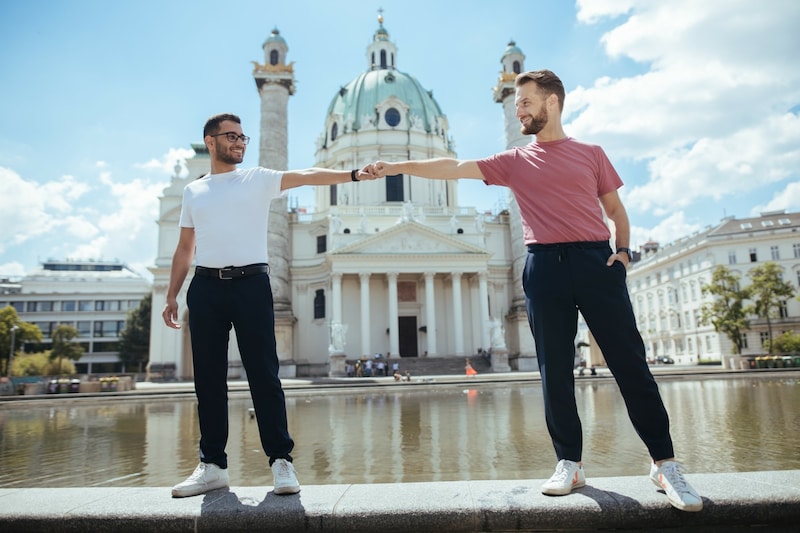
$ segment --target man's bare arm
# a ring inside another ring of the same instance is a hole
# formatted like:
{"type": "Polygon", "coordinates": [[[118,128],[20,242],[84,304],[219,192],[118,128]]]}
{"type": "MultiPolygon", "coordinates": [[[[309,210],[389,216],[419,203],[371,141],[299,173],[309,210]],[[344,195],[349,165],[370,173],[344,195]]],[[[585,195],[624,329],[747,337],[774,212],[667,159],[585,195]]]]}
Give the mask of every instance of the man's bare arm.
{"type": "Polygon", "coordinates": [[[189,271],[194,256],[195,246],[195,235],[194,228],[181,227],[180,232],[179,240],[174,253],[171,266],[170,279],[166,296],[166,304],[162,313],[162,317],[166,325],[174,329],[179,329],[177,296],[189,271]]]}
{"type": "Polygon", "coordinates": [[[434,179],[455,179],[464,178],[485,180],[476,160],[459,160],[451,158],[435,158],[437,159],[416,160],[388,163],[390,162],[379,161],[374,164],[374,169],[379,178],[387,175],[404,174],[434,179]]]}

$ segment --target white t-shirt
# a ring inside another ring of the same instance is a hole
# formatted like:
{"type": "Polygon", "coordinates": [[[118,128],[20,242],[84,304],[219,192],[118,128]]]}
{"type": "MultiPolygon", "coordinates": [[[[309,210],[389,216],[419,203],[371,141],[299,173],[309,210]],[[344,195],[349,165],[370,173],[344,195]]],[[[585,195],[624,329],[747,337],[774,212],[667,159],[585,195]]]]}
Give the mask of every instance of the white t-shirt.
{"type": "Polygon", "coordinates": [[[231,172],[207,175],[188,184],[184,187],[182,208],[179,226],[195,228],[196,264],[203,267],[218,268],[268,262],[267,230],[270,202],[281,195],[282,172],[260,167],[248,169],[237,169],[231,172]]]}

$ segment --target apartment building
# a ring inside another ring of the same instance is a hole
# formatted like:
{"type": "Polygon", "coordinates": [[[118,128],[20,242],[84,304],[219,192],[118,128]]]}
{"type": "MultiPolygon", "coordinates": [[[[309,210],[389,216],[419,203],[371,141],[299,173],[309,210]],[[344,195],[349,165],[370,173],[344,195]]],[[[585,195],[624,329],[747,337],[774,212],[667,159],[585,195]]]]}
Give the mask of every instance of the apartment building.
{"type": "MultiPolygon", "coordinates": [[[[651,241],[640,248],[641,258],[628,270],[628,285],[639,328],[645,343],[649,360],[664,354],[671,357],[679,364],[696,364],[702,362],[721,362],[725,364],[735,349],[725,334],[715,332],[713,326],[701,324],[701,310],[704,304],[711,302],[713,297],[702,293],[702,287],[710,282],[716,266],[723,265],[740,276],[742,288],[750,284],[748,273],[754,267],[771,260],[784,268],[783,279],[800,288],[800,214],[777,211],[746,219],[725,218],[720,223],[662,247],[651,241]]],[[[778,317],[771,320],[773,337],[787,331],[800,331],[800,301],[793,297],[782,304],[778,317]]],[[[744,356],[764,353],[763,344],[769,335],[766,320],[752,316],[745,338],[744,356]]]]}
{"type": "Polygon", "coordinates": [[[0,309],[10,305],[16,310],[20,320],[37,325],[43,333],[42,344],[29,344],[24,347],[26,352],[47,350],[52,344],[51,334],[59,324],[67,324],[76,328],[79,333],[78,341],[84,348],[85,353],[76,364],[76,370],[81,373],[119,372],[123,370],[118,355],[119,335],[125,327],[128,311],[137,308],[142,300],[151,290],[151,283],[119,261],[66,261],[45,261],[41,267],[18,281],[3,280],[0,284],[0,309]]]}

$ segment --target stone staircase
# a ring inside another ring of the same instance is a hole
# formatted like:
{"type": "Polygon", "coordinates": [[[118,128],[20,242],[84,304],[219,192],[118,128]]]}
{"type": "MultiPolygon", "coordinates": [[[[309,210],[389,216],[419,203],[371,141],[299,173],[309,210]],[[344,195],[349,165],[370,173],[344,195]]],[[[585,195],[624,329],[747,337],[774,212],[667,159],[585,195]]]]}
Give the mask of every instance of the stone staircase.
{"type": "MultiPolygon", "coordinates": [[[[381,358],[373,360],[373,370],[378,360],[388,364],[390,376],[393,363],[399,363],[399,370],[404,376],[406,371],[410,372],[411,378],[440,375],[465,375],[466,356],[438,356],[436,357],[409,357],[381,358]]],[[[475,355],[469,357],[472,366],[479,374],[492,372],[489,360],[483,357],[475,355]]],[[[348,359],[347,363],[355,363],[356,359],[348,359]]]]}

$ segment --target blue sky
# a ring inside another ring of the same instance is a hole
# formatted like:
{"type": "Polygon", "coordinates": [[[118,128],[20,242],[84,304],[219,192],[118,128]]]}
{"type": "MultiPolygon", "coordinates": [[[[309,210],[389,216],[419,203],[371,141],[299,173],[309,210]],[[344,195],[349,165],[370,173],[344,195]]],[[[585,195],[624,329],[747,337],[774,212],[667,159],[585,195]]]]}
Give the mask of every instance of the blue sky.
{"type": "MultiPolygon", "coordinates": [[[[485,1],[356,0],[275,2],[264,0],[225,2],[198,0],[30,0],[0,4],[0,93],[4,118],[0,123],[0,277],[20,277],[48,258],[118,258],[145,275],[157,252],[158,199],[178,160],[191,156],[190,143],[201,142],[202,123],[213,113],[228,111],[241,115],[245,131],[254,138],[244,166],[257,164],[259,105],[250,61],[265,62],[261,45],[275,27],[287,41],[298,89],[289,104],[289,168],[313,166],[315,141],[324,127],[325,111],[337,90],[367,68],[365,51],[377,26],[377,9],[384,9],[384,25],[398,48],[397,68],[416,77],[435,97],[449,121],[459,158],[484,157],[504,148],[502,111],[491,97],[505,47],[512,38],[526,55],[526,69],[551,68],[562,78],[568,91],[564,119],[567,134],[603,146],[627,184],[620,190],[631,220],[633,248],[651,239],[665,243],[718,223],[724,216],[749,217],[768,210],[800,211],[800,3],[793,0],[661,0],[507,0],[501,4],[485,1]]],[[[465,179],[459,186],[460,204],[490,210],[505,198],[506,190],[465,179]]],[[[291,194],[301,206],[313,204],[312,192],[300,188],[291,194]]]]}

